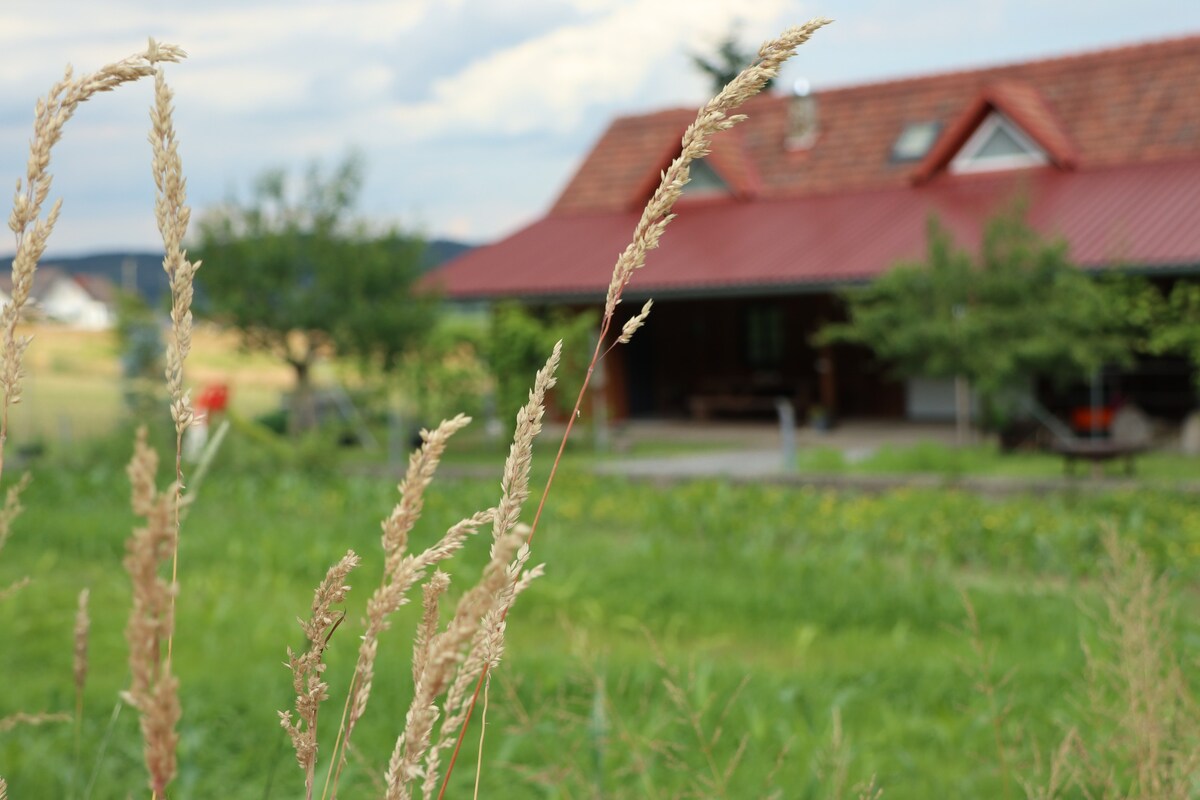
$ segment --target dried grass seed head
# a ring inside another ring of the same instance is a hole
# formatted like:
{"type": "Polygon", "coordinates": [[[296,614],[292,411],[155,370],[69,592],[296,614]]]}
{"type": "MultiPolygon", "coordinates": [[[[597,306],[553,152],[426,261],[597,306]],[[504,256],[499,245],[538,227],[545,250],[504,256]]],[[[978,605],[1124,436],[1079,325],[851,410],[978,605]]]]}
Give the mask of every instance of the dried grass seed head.
{"type": "Polygon", "coordinates": [[[89,588],[83,588],[79,595],[74,630],[73,667],[73,675],[76,691],[81,693],[86,683],[88,668],[88,642],[90,630],[89,601],[89,588]]]}
{"type": "Polygon", "coordinates": [[[170,658],[163,658],[162,645],[174,631],[174,595],[176,587],[161,576],[160,571],[174,551],[177,533],[175,522],[178,499],[174,485],[160,494],[154,484],[158,461],[157,454],[147,445],[145,427],[139,430],[128,472],[131,483],[131,502],[136,513],[145,519],[145,525],[135,530],[128,542],[124,565],[132,583],[132,605],[126,632],[129,649],[131,684],[123,696],[138,711],[151,790],[161,797],[176,773],[177,725],[181,713],[178,698],[178,683],[171,671],[170,658]]]}
{"type": "Polygon", "coordinates": [[[624,290],[637,270],[644,266],[648,251],[657,247],[665,228],[673,218],[671,210],[689,179],[691,162],[708,154],[711,137],[717,132],[728,129],[746,118],[742,115],[729,115],[731,111],[762,90],[768,80],[776,76],[782,64],[817,30],[831,21],[824,18],[816,18],[802,25],[789,28],[778,37],[763,44],[759,51],[757,62],[739,74],[698,112],[696,120],[684,132],[680,154],[663,173],[659,186],[648,202],[635,229],[633,239],[617,260],[606,296],[604,318],[611,318],[624,290]]]}
{"type": "Polygon", "coordinates": [[[195,271],[201,264],[189,262],[182,245],[190,218],[190,209],[186,203],[186,185],[173,127],[172,93],[166,83],[163,69],[158,69],[155,74],[155,103],[151,110],[152,167],[156,189],[155,217],[164,245],[163,266],[168,278],[172,301],[171,316],[172,324],[167,349],[165,369],[172,417],[178,436],[194,421],[194,412],[183,386],[183,365],[191,349],[193,284],[195,271]]]}
{"type": "Polygon", "coordinates": [[[562,341],[558,340],[547,362],[537,373],[526,405],[518,411],[513,440],[505,466],[501,482],[502,496],[493,526],[493,539],[498,540],[517,524],[522,506],[529,496],[529,481],[532,464],[533,442],[542,429],[546,393],[556,384],[555,374],[561,361],[562,341]]]}
{"type": "Polygon", "coordinates": [[[151,39],[145,51],[109,65],[77,79],[69,65],[64,75],[35,106],[34,130],[24,180],[17,180],[9,226],[16,238],[16,253],[13,260],[11,300],[0,313],[0,388],[4,393],[4,406],[19,402],[22,357],[29,340],[16,336],[15,329],[32,288],[34,274],[60,213],[61,200],[55,201],[45,218],[41,218],[42,209],[50,192],[52,177],[48,170],[53,146],[61,139],[63,128],[80,104],[99,93],[113,90],[122,84],[152,75],[157,63],[180,61],[187,56],[182,49],[174,45],[158,43],[151,39]]]}
{"type": "Polygon", "coordinates": [[[344,615],[333,611],[333,606],[343,602],[351,587],[346,581],[350,572],[360,563],[360,559],[351,549],[327,571],[326,575],[314,592],[310,619],[298,621],[309,643],[307,650],[299,654],[288,648],[288,667],[293,675],[293,688],[296,693],[295,710],[297,718],[295,722],[290,711],[278,711],[281,726],[288,734],[295,750],[298,765],[306,771],[306,784],[311,786],[311,773],[315,764],[317,749],[317,721],[320,704],[328,698],[328,686],[321,678],[325,668],[323,656],[330,637],[344,615]]]}

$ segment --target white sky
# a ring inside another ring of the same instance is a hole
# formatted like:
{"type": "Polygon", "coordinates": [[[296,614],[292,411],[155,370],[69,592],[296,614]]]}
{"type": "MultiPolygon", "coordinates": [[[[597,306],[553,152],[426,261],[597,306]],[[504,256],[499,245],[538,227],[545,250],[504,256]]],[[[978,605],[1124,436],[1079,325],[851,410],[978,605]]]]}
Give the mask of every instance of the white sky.
{"type": "MultiPolygon", "coordinates": [[[[215,0],[190,4],[149,0],[4,0],[0,5],[0,180],[11,186],[23,172],[34,104],[69,62],[84,71],[141,50],[148,36],[183,46],[191,57],[167,73],[176,91],[176,122],[192,206],[199,212],[234,193],[246,194],[252,177],[272,166],[300,172],[315,159],[332,166],[352,147],[364,154],[369,174],[360,213],[432,235],[484,242],[506,234],[544,213],[613,116],[669,106],[696,105],[706,99],[707,83],[690,64],[686,53],[708,49],[735,23],[748,44],[819,14],[835,18],[788,65],[781,86],[807,77],[815,88],[1005,62],[1200,32],[1200,2],[1185,0],[686,0],[215,0]]],[[[53,159],[54,195],[64,197],[64,212],[50,244],[51,255],[160,246],[152,215],[153,194],[146,137],[152,84],[146,81],[89,101],[69,124],[53,159]]],[[[12,240],[0,239],[0,253],[12,253],[12,240]]]]}

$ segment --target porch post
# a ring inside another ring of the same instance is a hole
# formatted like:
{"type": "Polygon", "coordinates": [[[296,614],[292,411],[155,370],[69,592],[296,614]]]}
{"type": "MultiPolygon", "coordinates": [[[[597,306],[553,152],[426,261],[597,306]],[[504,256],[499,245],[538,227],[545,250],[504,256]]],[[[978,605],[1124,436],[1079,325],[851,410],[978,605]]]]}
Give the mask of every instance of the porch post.
{"type": "Polygon", "coordinates": [[[827,344],[820,347],[816,366],[818,374],[820,403],[831,419],[836,418],[837,408],[837,387],[836,364],[833,354],[833,347],[827,344]]]}
{"type": "Polygon", "coordinates": [[[967,445],[969,431],[970,403],[970,392],[969,383],[966,377],[959,375],[954,379],[955,393],[956,423],[956,444],[960,447],[967,445]]]}

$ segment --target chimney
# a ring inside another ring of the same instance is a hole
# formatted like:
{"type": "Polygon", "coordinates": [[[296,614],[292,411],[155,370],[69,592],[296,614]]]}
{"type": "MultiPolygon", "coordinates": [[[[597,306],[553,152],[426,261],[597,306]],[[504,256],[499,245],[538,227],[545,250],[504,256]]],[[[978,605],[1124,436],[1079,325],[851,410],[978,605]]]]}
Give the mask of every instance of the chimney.
{"type": "Polygon", "coordinates": [[[809,149],[814,143],[818,134],[818,109],[816,97],[812,94],[808,79],[798,77],[793,86],[793,92],[788,111],[788,130],[785,144],[789,149],[798,150],[809,149]]]}

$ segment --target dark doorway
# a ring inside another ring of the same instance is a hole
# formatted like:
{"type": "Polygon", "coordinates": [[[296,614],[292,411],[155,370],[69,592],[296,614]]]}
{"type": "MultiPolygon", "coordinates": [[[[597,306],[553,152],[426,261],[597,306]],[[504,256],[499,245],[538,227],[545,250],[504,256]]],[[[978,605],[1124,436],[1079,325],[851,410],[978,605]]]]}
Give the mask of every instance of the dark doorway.
{"type": "Polygon", "coordinates": [[[654,361],[656,330],[655,325],[648,325],[638,330],[627,345],[623,345],[628,378],[628,409],[630,418],[642,418],[654,416],[658,413],[655,398],[655,378],[654,361]]]}

